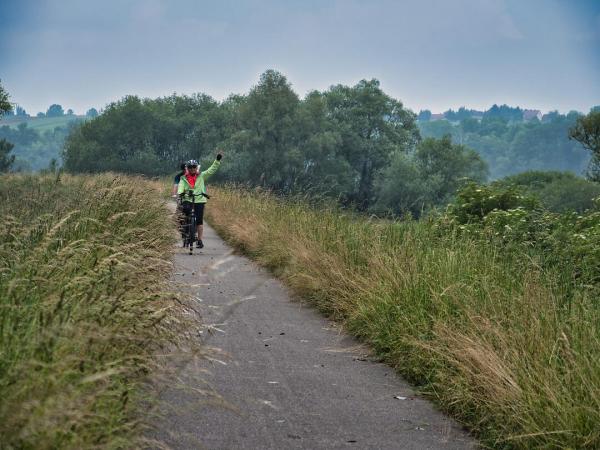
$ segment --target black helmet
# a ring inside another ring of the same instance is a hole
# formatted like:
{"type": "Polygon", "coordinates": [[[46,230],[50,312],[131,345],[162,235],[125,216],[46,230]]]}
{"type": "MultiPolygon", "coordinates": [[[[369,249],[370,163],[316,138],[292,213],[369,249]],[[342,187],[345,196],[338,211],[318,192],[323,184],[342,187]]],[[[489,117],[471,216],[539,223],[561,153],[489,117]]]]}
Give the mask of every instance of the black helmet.
{"type": "Polygon", "coordinates": [[[197,161],[193,159],[190,160],[186,162],[186,167],[197,167],[199,165],[197,161]]]}

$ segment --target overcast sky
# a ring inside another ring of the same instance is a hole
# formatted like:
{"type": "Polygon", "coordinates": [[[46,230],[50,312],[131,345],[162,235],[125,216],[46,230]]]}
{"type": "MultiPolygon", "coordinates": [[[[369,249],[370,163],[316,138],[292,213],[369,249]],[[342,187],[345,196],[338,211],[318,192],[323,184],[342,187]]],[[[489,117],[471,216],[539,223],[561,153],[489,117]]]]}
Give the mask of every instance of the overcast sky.
{"type": "Polygon", "coordinates": [[[312,89],[324,90],[333,84],[354,84],[361,79],[379,78],[383,90],[416,111],[427,108],[437,112],[463,105],[484,110],[495,102],[530,108],[588,111],[591,106],[600,104],[600,0],[291,0],[227,0],[213,1],[185,0],[0,0],[0,77],[12,100],[22,105],[32,115],[55,102],[82,114],[92,106],[99,109],[129,93],[152,98],[177,93],[204,92],[220,100],[232,93],[246,93],[266,68],[283,72],[301,97],[312,89]]]}

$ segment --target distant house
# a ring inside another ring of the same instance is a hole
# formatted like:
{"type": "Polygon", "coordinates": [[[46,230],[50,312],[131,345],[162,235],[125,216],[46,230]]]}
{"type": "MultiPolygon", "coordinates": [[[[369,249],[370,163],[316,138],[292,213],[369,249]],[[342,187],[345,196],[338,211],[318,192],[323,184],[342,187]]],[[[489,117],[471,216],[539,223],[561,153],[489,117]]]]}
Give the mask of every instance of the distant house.
{"type": "Polygon", "coordinates": [[[527,109],[523,110],[523,121],[528,121],[532,120],[536,117],[539,121],[540,120],[542,119],[542,115],[541,111],[538,110],[534,110],[527,109]]]}
{"type": "Polygon", "coordinates": [[[430,121],[441,120],[445,119],[444,113],[434,114],[432,112],[430,119],[430,121]]]}

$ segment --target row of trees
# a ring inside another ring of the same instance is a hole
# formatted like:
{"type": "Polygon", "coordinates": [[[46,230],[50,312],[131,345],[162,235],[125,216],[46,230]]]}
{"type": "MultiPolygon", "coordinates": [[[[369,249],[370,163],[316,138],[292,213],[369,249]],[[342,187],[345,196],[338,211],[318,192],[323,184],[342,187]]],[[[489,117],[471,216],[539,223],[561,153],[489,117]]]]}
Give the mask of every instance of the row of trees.
{"type": "MultiPolygon", "coordinates": [[[[524,115],[525,111],[519,107],[512,107],[506,104],[500,105],[495,104],[486,111],[480,111],[472,109],[468,109],[464,106],[455,111],[451,109],[447,110],[443,114],[444,119],[453,122],[460,122],[469,119],[487,120],[494,119],[501,119],[502,121],[514,123],[523,122],[525,118],[524,115]]],[[[557,111],[552,111],[541,116],[541,122],[544,123],[553,121],[558,117],[563,116],[557,111]]],[[[428,122],[432,116],[431,110],[421,110],[417,118],[421,122],[428,122]]],[[[569,115],[578,115],[577,111],[571,111],[569,115]]],[[[540,120],[536,117],[529,119],[535,122],[540,120]]],[[[600,109],[600,106],[596,106],[591,110],[600,109]]]]}
{"type": "MultiPolygon", "coordinates": [[[[45,117],[52,117],[73,116],[75,115],[74,111],[70,108],[65,111],[60,104],[53,104],[48,107],[47,112],[38,112],[36,117],[40,118],[45,117]]],[[[9,117],[11,116],[24,117],[30,117],[26,110],[20,106],[17,105],[13,110],[6,111],[5,115],[9,117]]],[[[94,108],[90,108],[86,113],[86,117],[93,118],[99,115],[98,111],[94,108]]]]}
{"type": "Polygon", "coordinates": [[[590,159],[590,154],[579,142],[569,139],[569,130],[574,127],[582,116],[578,113],[572,112],[566,115],[554,114],[548,121],[512,122],[502,118],[485,116],[481,121],[473,118],[464,119],[456,124],[446,120],[423,122],[419,121],[419,127],[423,136],[439,138],[446,135],[451,135],[453,140],[476,150],[489,165],[491,178],[495,179],[529,170],[549,170],[570,171],[580,175],[586,172],[590,159]]]}
{"type": "Polygon", "coordinates": [[[336,85],[323,92],[313,91],[303,99],[299,98],[283,75],[275,71],[266,71],[247,95],[233,96],[220,103],[205,95],[175,96],[151,100],[130,96],[108,106],[98,118],[81,125],[72,132],[65,145],[64,162],[66,170],[85,172],[111,170],[157,175],[173,171],[181,160],[213,156],[216,146],[227,150],[227,162],[219,173],[221,179],[271,189],[281,193],[307,193],[334,197],[363,211],[419,212],[424,208],[446,200],[461,177],[471,177],[481,181],[486,178],[487,166],[475,152],[461,145],[454,145],[450,138],[422,140],[413,113],[400,102],[383,92],[377,80],[364,80],[353,86],[336,85]],[[399,202],[394,193],[411,189],[410,199],[399,202]]]}
{"type": "MultiPolygon", "coordinates": [[[[400,214],[410,212],[415,215],[432,206],[446,204],[463,178],[484,182],[489,169],[481,154],[488,159],[504,159],[523,171],[536,153],[542,162],[560,163],[570,160],[559,154],[564,150],[559,145],[558,160],[553,159],[551,150],[564,141],[582,155],[585,147],[593,153],[590,179],[600,181],[600,111],[592,111],[587,117],[572,113],[566,116],[557,114],[549,123],[514,124],[501,117],[486,116],[482,120],[464,119],[457,125],[442,121],[420,124],[423,140],[413,113],[381,90],[377,80],[363,81],[352,87],[337,85],[324,92],[313,91],[301,100],[281,73],[267,70],[248,95],[233,96],[220,103],[205,95],[176,96],[151,100],[130,96],[112,104],[96,119],[67,129],[58,129],[41,133],[22,124],[16,128],[0,127],[0,164],[5,171],[15,160],[9,154],[16,142],[18,152],[25,152],[30,166],[21,169],[40,169],[30,164],[48,148],[68,137],[63,154],[66,168],[74,172],[115,171],[157,175],[172,172],[182,160],[212,156],[216,147],[228,150],[228,162],[218,174],[221,179],[271,189],[281,193],[309,193],[313,195],[334,197],[363,211],[400,214]],[[509,140],[512,154],[502,153],[503,145],[496,146],[496,152],[475,151],[465,146],[495,140],[509,140]]],[[[597,191],[596,187],[570,174],[532,173],[505,182],[538,191],[550,207],[582,210],[588,207],[597,191]],[[575,204],[566,203],[563,191],[588,193],[575,204]]],[[[6,112],[12,107],[0,85],[0,104],[6,112]]]]}

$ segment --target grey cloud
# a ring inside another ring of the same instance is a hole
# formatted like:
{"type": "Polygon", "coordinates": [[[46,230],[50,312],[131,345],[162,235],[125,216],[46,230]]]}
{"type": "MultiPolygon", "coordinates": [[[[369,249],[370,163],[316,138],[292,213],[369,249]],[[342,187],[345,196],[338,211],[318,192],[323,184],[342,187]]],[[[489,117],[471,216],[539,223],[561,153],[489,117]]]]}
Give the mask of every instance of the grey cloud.
{"type": "Polygon", "coordinates": [[[15,33],[0,36],[4,65],[0,75],[15,99],[32,111],[45,109],[51,100],[81,111],[91,106],[102,107],[105,103],[131,93],[153,96],[204,91],[218,98],[248,90],[264,69],[274,68],[286,73],[300,95],[312,89],[325,89],[333,83],[353,84],[361,78],[379,77],[385,90],[416,110],[426,107],[437,110],[460,106],[485,107],[494,102],[513,102],[527,107],[572,109],[583,109],[600,102],[598,44],[591,38],[598,29],[566,16],[560,3],[510,0],[403,1],[315,0],[295,1],[257,0],[212,2],[151,0],[106,0],[102,2],[82,2],[78,0],[48,0],[30,5],[15,33]]]}

